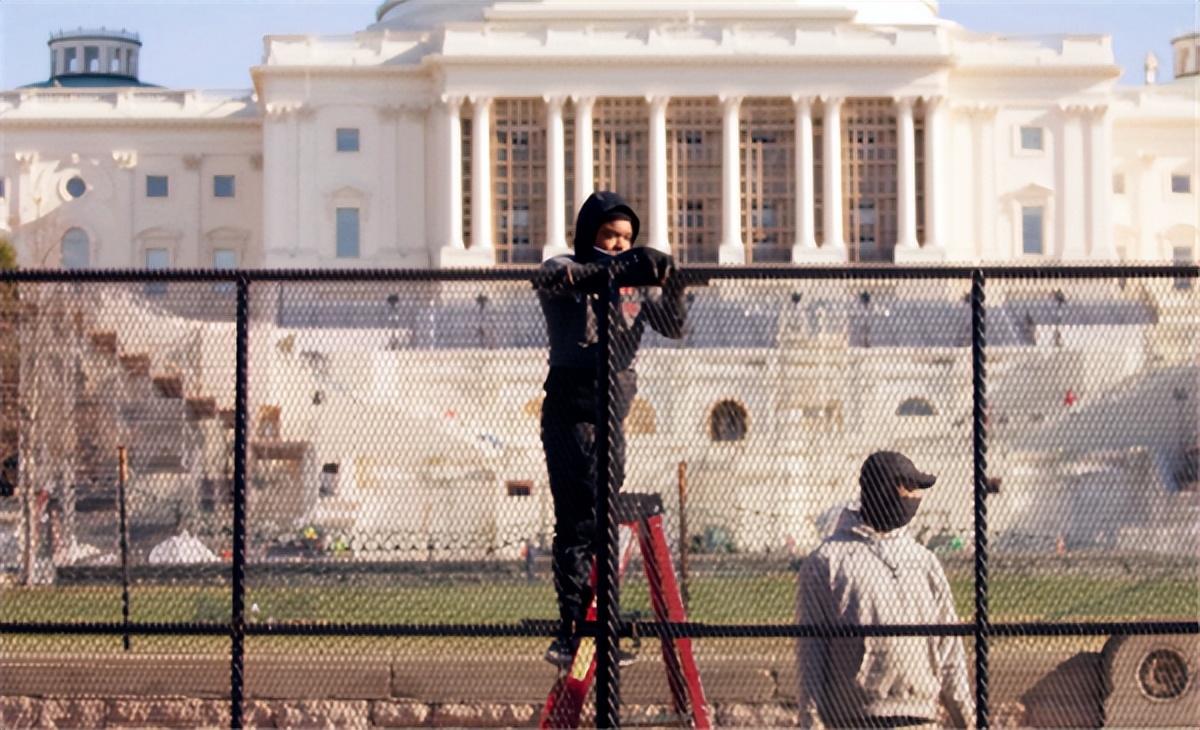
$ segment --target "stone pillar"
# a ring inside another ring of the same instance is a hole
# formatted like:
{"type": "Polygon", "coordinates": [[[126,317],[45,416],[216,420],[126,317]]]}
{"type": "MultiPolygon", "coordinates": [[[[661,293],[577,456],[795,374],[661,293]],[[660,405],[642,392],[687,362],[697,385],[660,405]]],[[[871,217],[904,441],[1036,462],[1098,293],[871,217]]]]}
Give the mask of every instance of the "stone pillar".
{"type": "Polygon", "coordinates": [[[577,213],[587,199],[594,191],[593,110],[595,101],[594,97],[578,97],[573,97],[575,110],[575,176],[574,209],[577,213]]]}
{"type": "Polygon", "coordinates": [[[650,209],[647,245],[664,252],[670,252],[667,194],[667,157],[666,112],[669,101],[668,96],[656,96],[647,98],[650,108],[649,161],[649,189],[650,209]]]}
{"type": "Polygon", "coordinates": [[[1060,260],[1064,262],[1079,262],[1086,259],[1087,251],[1085,238],[1088,220],[1085,208],[1086,202],[1086,185],[1084,180],[1083,121],[1080,116],[1081,108],[1074,106],[1060,108],[1061,127],[1062,131],[1060,149],[1061,164],[1057,182],[1059,191],[1057,225],[1060,260]]]}
{"type": "Polygon", "coordinates": [[[823,158],[823,213],[824,235],[823,247],[830,255],[837,251],[844,258],[846,254],[843,220],[842,162],[841,125],[841,107],[844,99],[840,97],[826,97],[824,101],[823,158]]]}
{"type": "Polygon", "coordinates": [[[943,187],[945,153],[949,138],[946,134],[946,105],[944,97],[930,97],[925,104],[925,143],[924,147],[925,161],[925,236],[924,247],[930,249],[944,248],[944,185],[943,187]]]}
{"type": "MultiPolygon", "coordinates": [[[[972,109],[976,132],[977,145],[976,149],[977,163],[976,203],[975,230],[977,259],[983,261],[994,261],[1000,259],[1011,259],[1013,254],[1007,253],[1000,255],[995,246],[995,211],[998,204],[995,191],[995,134],[994,130],[996,109],[993,107],[981,106],[972,109]]],[[[1047,249],[1051,242],[1045,241],[1047,249]]]]}
{"type": "Polygon", "coordinates": [[[557,255],[567,249],[565,215],[565,140],[563,116],[563,108],[567,97],[559,96],[545,97],[547,113],[546,208],[546,240],[543,251],[547,258],[557,255]]]}
{"type": "Polygon", "coordinates": [[[476,97],[472,99],[473,106],[472,129],[472,217],[471,250],[479,252],[490,251],[493,247],[492,196],[491,172],[492,168],[491,137],[491,117],[492,99],[488,97],[476,97]]]}
{"type": "Polygon", "coordinates": [[[492,253],[488,250],[468,250],[465,246],[462,221],[463,207],[461,107],[465,97],[454,95],[443,95],[441,99],[440,122],[443,147],[441,156],[443,173],[442,182],[443,190],[440,196],[438,214],[443,244],[434,261],[434,267],[443,268],[486,266],[492,263],[492,253]]]}
{"type": "Polygon", "coordinates": [[[1091,180],[1087,205],[1089,213],[1089,254],[1093,260],[1112,262],[1118,261],[1113,234],[1112,211],[1112,180],[1111,117],[1106,106],[1100,105],[1089,110],[1089,147],[1086,158],[1092,161],[1091,180]]]}
{"type": "Polygon", "coordinates": [[[913,100],[910,96],[895,99],[897,119],[897,207],[898,227],[895,248],[912,250],[918,248],[916,218],[916,162],[915,129],[913,114],[913,100]]]}
{"type": "Polygon", "coordinates": [[[812,97],[794,96],[795,112],[795,204],[796,238],[794,244],[793,259],[798,261],[801,254],[814,252],[817,247],[815,236],[814,156],[813,143],[812,97]]]}
{"type": "Polygon", "coordinates": [[[718,258],[720,264],[743,265],[747,263],[746,252],[742,236],[740,134],[740,110],[742,96],[723,96],[721,100],[723,111],[722,158],[722,238],[718,258]]]}

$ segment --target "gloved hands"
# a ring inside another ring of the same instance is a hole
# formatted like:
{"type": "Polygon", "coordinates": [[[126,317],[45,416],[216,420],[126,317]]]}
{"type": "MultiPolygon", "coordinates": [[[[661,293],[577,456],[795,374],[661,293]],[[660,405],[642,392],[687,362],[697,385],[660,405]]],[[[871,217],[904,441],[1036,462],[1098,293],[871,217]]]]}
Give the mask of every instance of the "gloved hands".
{"type": "Polygon", "coordinates": [[[621,287],[666,286],[674,279],[675,265],[672,256],[650,248],[636,247],[614,256],[597,255],[591,262],[571,265],[569,271],[571,286],[578,291],[597,292],[604,290],[608,274],[612,275],[615,285],[621,287]]]}

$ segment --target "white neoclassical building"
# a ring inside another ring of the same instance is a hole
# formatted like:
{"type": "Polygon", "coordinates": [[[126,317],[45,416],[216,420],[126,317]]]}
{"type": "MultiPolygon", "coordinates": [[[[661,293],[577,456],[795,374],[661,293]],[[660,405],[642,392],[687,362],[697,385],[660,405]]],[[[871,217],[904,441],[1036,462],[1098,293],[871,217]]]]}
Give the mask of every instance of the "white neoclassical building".
{"type": "Polygon", "coordinates": [[[349,36],[269,36],[261,65],[249,69],[252,91],[167,90],[138,82],[136,35],[84,30],[52,36],[50,81],[0,93],[0,233],[14,241],[22,266],[159,267],[435,267],[530,263],[567,249],[577,205],[595,188],[619,190],[641,211],[645,242],[694,263],[1194,261],[1198,251],[1199,35],[1174,39],[1173,81],[1157,84],[1157,59],[1147,57],[1144,85],[1122,87],[1108,36],[1005,37],[973,31],[941,18],[935,0],[389,0],[378,7],[376,24],[349,36]]]}

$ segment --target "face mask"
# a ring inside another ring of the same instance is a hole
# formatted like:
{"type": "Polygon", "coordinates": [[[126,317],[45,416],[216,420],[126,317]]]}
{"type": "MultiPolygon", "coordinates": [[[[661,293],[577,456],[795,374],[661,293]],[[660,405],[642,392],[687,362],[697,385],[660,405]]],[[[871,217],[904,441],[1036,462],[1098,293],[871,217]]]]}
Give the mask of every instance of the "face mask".
{"type": "Polygon", "coordinates": [[[861,515],[866,523],[879,532],[889,532],[909,524],[916,514],[922,498],[902,497],[895,489],[889,489],[884,493],[863,493],[861,515]]]}
{"type": "Polygon", "coordinates": [[[616,256],[618,252],[614,251],[609,251],[598,247],[594,247],[594,251],[610,256],[616,256]]]}

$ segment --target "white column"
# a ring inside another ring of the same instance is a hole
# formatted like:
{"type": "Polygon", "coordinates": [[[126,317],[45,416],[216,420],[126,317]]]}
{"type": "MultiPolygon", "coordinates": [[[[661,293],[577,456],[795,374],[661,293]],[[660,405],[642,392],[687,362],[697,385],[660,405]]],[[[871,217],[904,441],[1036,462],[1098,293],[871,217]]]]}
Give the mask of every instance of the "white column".
{"type": "MultiPolygon", "coordinates": [[[[795,105],[795,206],[796,236],[794,248],[801,252],[811,252],[816,249],[815,230],[814,163],[812,109],[812,97],[795,96],[793,100],[795,105]]],[[[794,251],[793,259],[797,258],[794,251]]]]}
{"type": "Polygon", "coordinates": [[[574,209],[577,213],[594,190],[593,112],[595,100],[593,97],[578,97],[573,97],[575,110],[575,176],[574,209]]]}
{"type": "Polygon", "coordinates": [[[722,240],[719,250],[719,264],[743,265],[748,261],[742,235],[740,135],[740,110],[742,96],[723,96],[721,100],[723,109],[722,163],[722,240]]]}
{"type": "Polygon", "coordinates": [[[846,247],[844,233],[843,220],[841,118],[841,105],[845,99],[838,97],[825,97],[824,102],[823,131],[823,216],[824,237],[823,247],[832,251],[845,251],[846,247]]]}
{"type": "Polygon", "coordinates": [[[995,109],[990,107],[980,107],[974,110],[978,137],[978,181],[976,187],[978,198],[976,205],[976,248],[979,259],[984,261],[1009,260],[1016,254],[1011,251],[998,252],[995,245],[995,210],[997,206],[995,191],[995,145],[994,141],[995,109]]]}
{"type": "Polygon", "coordinates": [[[650,107],[649,162],[649,174],[650,218],[647,245],[664,252],[670,252],[667,195],[667,157],[666,112],[670,97],[664,96],[656,96],[647,98],[650,107]]]}
{"type": "Polygon", "coordinates": [[[897,118],[897,175],[897,202],[898,226],[896,248],[909,249],[916,249],[918,244],[916,233],[916,177],[915,128],[913,117],[913,100],[910,96],[895,99],[897,118]]]}
{"type": "Polygon", "coordinates": [[[1106,106],[1099,106],[1090,110],[1089,121],[1089,149],[1086,157],[1092,161],[1091,180],[1088,201],[1090,227],[1089,232],[1089,254],[1092,259],[1112,262],[1118,260],[1113,235],[1112,212],[1112,170],[1111,166],[1112,152],[1110,141],[1111,119],[1106,106]]]}
{"type": "Polygon", "coordinates": [[[465,250],[462,226],[462,169],[461,108],[464,99],[460,96],[442,96],[445,147],[443,159],[446,161],[442,207],[442,222],[446,237],[445,248],[456,250],[465,250]]]}
{"type": "Polygon", "coordinates": [[[492,250],[493,243],[491,165],[491,117],[492,99],[488,97],[475,97],[473,101],[472,134],[472,214],[471,249],[477,251],[492,250]]]}
{"type": "Polygon", "coordinates": [[[943,248],[945,244],[943,240],[944,222],[943,218],[944,204],[943,198],[944,150],[949,142],[946,133],[946,103],[944,97],[935,97],[926,100],[925,107],[924,183],[925,187],[925,234],[924,247],[928,249],[943,248]]]}
{"type": "Polygon", "coordinates": [[[1062,164],[1059,172],[1058,187],[1060,191],[1058,224],[1060,260],[1064,262],[1078,262],[1086,259],[1086,246],[1085,237],[1087,222],[1085,207],[1085,194],[1082,119],[1076,106],[1061,108],[1061,156],[1062,164]]]}
{"type": "Polygon", "coordinates": [[[563,107],[567,98],[561,96],[545,97],[547,108],[547,155],[546,192],[547,214],[546,225],[547,239],[544,250],[547,254],[563,250],[567,247],[565,216],[565,141],[563,115],[563,107]]]}

